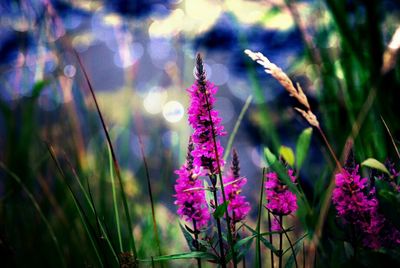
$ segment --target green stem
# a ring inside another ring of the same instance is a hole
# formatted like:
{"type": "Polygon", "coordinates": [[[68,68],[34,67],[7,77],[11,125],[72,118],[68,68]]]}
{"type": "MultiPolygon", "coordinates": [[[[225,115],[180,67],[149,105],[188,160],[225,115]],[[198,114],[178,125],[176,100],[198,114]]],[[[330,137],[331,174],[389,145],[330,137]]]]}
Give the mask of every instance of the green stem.
{"type": "MultiPolygon", "coordinates": [[[[220,251],[221,266],[224,268],[226,267],[226,263],[224,251],[223,241],[221,225],[220,220],[218,217],[215,217],[217,226],[218,236],[220,251]]],[[[212,190],[214,198],[215,207],[217,208],[218,206],[218,200],[217,193],[214,181],[215,181],[215,179],[211,179],[211,177],[210,178],[213,185],[212,188],[212,190]]],[[[215,176],[216,175],[212,175],[210,176],[215,176]]]]}
{"type": "MultiPolygon", "coordinates": [[[[193,221],[193,225],[195,241],[195,246],[197,251],[199,251],[200,247],[199,248],[198,236],[198,232],[196,224],[196,220],[194,218],[193,221]]],[[[200,258],[196,258],[197,260],[197,264],[198,268],[199,268],[203,267],[201,265],[201,260],[200,258]]]]}
{"type": "Polygon", "coordinates": [[[265,168],[263,168],[262,173],[262,181],[260,189],[260,196],[259,200],[258,213],[256,230],[257,234],[256,253],[256,265],[257,267],[261,267],[261,261],[262,263],[261,256],[261,238],[260,234],[261,222],[262,204],[264,188],[265,174],[265,168]]]}
{"type": "MultiPolygon", "coordinates": [[[[272,233],[271,226],[271,215],[269,211],[268,212],[268,221],[269,241],[272,246],[273,244],[273,237],[271,231],[272,233]]],[[[271,248],[270,250],[271,266],[272,267],[274,267],[274,254],[271,248]]]]}

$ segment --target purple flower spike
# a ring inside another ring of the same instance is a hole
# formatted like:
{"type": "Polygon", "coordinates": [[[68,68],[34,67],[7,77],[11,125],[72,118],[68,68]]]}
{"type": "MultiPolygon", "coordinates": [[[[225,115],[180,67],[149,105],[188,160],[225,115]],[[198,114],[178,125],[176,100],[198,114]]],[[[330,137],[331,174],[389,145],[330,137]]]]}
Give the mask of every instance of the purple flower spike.
{"type": "Polygon", "coordinates": [[[362,178],[358,173],[358,165],[353,169],[345,168],[340,173],[336,174],[335,179],[336,186],[333,192],[332,199],[337,211],[338,215],[344,223],[353,225],[362,236],[362,242],[365,247],[373,249],[377,249],[383,246],[391,246],[400,244],[400,232],[378,212],[379,204],[376,197],[375,188],[371,186],[367,178],[362,178]]]}
{"type": "MultiPolygon", "coordinates": [[[[267,204],[266,206],[273,214],[282,216],[284,215],[288,215],[296,211],[298,207],[297,204],[297,199],[296,195],[289,190],[288,187],[279,180],[277,173],[271,172],[266,174],[267,181],[265,183],[266,194],[267,204]]],[[[293,170],[288,170],[288,174],[292,181],[295,182],[295,176],[293,176],[293,170]]]]}
{"type": "MultiPolygon", "coordinates": [[[[217,157],[215,154],[214,137],[222,136],[226,134],[222,125],[220,125],[221,121],[217,111],[213,110],[213,106],[215,102],[215,95],[218,89],[218,88],[206,80],[206,75],[201,57],[198,53],[196,64],[196,82],[191,87],[187,89],[190,95],[190,105],[188,111],[189,119],[189,123],[194,130],[193,136],[193,140],[195,147],[192,153],[194,160],[194,166],[201,167],[205,170],[208,170],[209,174],[216,174],[219,172],[218,168],[217,157]]],[[[223,148],[221,145],[219,140],[216,140],[216,144],[219,161],[219,165],[222,169],[224,163],[222,158],[223,154],[223,148]]],[[[203,171],[201,175],[205,175],[203,171]]]]}
{"type": "Polygon", "coordinates": [[[193,158],[192,154],[193,148],[193,144],[192,139],[189,140],[188,153],[186,163],[179,169],[174,172],[180,177],[176,180],[175,189],[176,193],[174,196],[176,199],[175,203],[178,207],[177,214],[187,222],[192,223],[195,219],[197,228],[201,228],[207,225],[210,218],[210,214],[208,208],[203,188],[203,184],[201,180],[197,179],[197,173],[193,164],[193,158]]]}
{"type": "Polygon", "coordinates": [[[228,201],[229,199],[228,212],[233,224],[234,224],[245,219],[251,208],[250,203],[246,201],[246,197],[241,195],[242,187],[247,183],[247,179],[239,176],[239,163],[238,156],[236,150],[233,150],[233,158],[231,167],[231,171],[228,177],[224,178],[225,192],[226,196],[228,201]]]}

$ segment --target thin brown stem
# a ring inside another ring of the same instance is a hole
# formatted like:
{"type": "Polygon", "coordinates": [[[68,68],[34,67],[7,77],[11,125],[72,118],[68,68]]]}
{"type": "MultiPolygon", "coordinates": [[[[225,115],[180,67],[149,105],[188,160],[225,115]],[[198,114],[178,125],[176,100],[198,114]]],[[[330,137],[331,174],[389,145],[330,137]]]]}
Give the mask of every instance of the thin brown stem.
{"type": "Polygon", "coordinates": [[[318,129],[330,153],[336,164],[336,166],[340,169],[338,170],[342,170],[342,164],[341,166],[340,162],[336,156],[336,155],[331,146],[329,142],[326,137],[325,133],[323,131],[320,127],[316,128],[318,129]]]}

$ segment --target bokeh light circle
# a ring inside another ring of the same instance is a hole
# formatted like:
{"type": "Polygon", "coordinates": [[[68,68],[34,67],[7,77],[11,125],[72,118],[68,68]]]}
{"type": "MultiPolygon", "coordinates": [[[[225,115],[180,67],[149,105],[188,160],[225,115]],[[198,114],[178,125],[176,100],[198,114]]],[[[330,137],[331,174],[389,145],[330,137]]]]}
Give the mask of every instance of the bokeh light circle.
{"type": "Polygon", "coordinates": [[[184,108],[182,104],[180,102],[176,101],[170,101],[164,105],[163,110],[163,115],[166,120],[171,123],[176,123],[180,121],[183,118],[184,114],[184,108]]]}

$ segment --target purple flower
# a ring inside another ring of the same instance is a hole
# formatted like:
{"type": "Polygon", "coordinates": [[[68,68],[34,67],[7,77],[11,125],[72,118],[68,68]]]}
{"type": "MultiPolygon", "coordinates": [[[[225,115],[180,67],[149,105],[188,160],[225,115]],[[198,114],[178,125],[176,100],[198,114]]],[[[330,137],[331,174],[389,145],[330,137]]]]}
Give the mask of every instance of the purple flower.
{"type": "Polygon", "coordinates": [[[185,164],[179,169],[174,172],[179,176],[176,181],[175,188],[176,194],[173,196],[177,198],[174,203],[178,206],[177,214],[186,221],[191,223],[195,220],[197,228],[201,228],[208,224],[210,217],[210,213],[209,213],[202,182],[197,177],[193,163],[192,150],[193,152],[193,143],[191,139],[189,142],[187,159],[185,164]]]}
{"type": "Polygon", "coordinates": [[[333,191],[332,200],[336,208],[338,215],[344,223],[353,225],[358,233],[362,235],[361,239],[364,246],[373,249],[377,249],[383,246],[400,244],[400,232],[389,222],[385,218],[378,210],[380,206],[376,197],[375,188],[371,186],[367,178],[362,178],[358,173],[358,166],[357,166],[351,170],[348,168],[343,170],[335,176],[336,187],[333,191]]]}
{"type": "MultiPolygon", "coordinates": [[[[266,174],[267,181],[265,182],[266,196],[267,204],[266,206],[273,214],[282,216],[291,214],[297,210],[297,200],[296,195],[289,190],[287,185],[283,184],[279,179],[277,173],[271,172],[266,174]]],[[[292,181],[295,182],[295,176],[293,176],[293,170],[288,170],[288,174],[292,181]]]]}
{"type": "Polygon", "coordinates": [[[188,111],[189,119],[189,123],[194,130],[193,136],[193,140],[195,147],[192,153],[194,160],[194,165],[198,167],[202,167],[211,174],[217,174],[219,171],[217,166],[223,167],[224,163],[222,156],[223,154],[223,148],[217,138],[216,143],[219,165],[216,161],[217,157],[215,153],[214,138],[225,135],[224,129],[222,125],[220,125],[221,121],[217,111],[213,110],[213,106],[215,102],[215,95],[218,89],[218,88],[206,80],[206,75],[203,67],[203,63],[200,54],[197,55],[196,70],[196,74],[197,78],[195,83],[191,87],[187,89],[190,95],[190,105],[188,111]]]}
{"type": "Polygon", "coordinates": [[[231,166],[230,174],[223,179],[225,187],[225,192],[227,199],[229,202],[228,208],[228,212],[233,224],[245,219],[251,208],[250,203],[246,201],[246,197],[241,195],[242,187],[247,183],[247,179],[239,176],[239,163],[238,156],[236,150],[233,150],[233,158],[231,166]]]}

